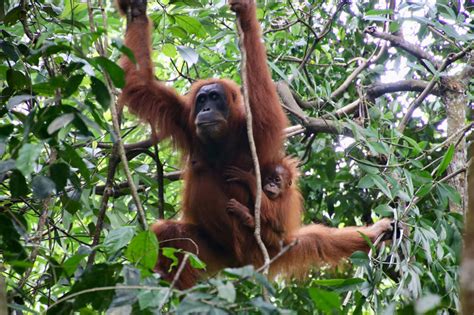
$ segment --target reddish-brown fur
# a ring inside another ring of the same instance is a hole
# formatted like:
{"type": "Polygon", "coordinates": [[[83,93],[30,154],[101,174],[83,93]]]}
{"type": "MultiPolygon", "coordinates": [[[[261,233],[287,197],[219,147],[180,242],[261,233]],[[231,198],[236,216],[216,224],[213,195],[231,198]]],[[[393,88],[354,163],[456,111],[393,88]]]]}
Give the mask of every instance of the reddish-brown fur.
{"type": "MultiPolygon", "coordinates": [[[[279,195],[274,199],[269,198],[265,193],[262,193],[261,204],[261,231],[262,239],[267,247],[270,257],[276,255],[280,250],[282,244],[288,244],[294,239],[294,235],[300,227],[302,211],[302,197],[297,187],[297,182],[299,174],[297,168],[297,160],[285,156],[280,162],[262,166],[262,177],[275,172],[275,167],[280,166],[285,169],[283,181],[285,187],[281,187],[279,195]]],[[[239,263],[243,265],[248,264],[253,264],[258,266],[263,263],[263,257],[254,239],[253,231],[255,223],[253,215],[253,203],[256,196],[256,183],[255,176],[250,172],[242,172],[235,171],[230,172],[231,176],[237,176],[230,181],[242,183],[249,191],[251,198],[250,208],[234,200],[229,201],[227,208],[237,220],[234,224],[244,225],[244,228],[250,229],[248,233],[239,233],[235,236],[234,243],[234,249],[239,263]]]]}
{"type": "MultiPolygon", "coordinates": [[[[261,260],[251,236],[252,232],[233,224],[234,218],[225,211],[228,201],[233,198],[243,205],[250,205],[251,197],[247,189],[236,183],[228,183],[222,173],[231,166],[249,171],[253,166],[248,146],[243,103],[239,87],[229,80],[212,79],[196,82],[186,96],[178,95],[175,90],[154,79],[151,58],[151,24],[145,14],[144,0],[119,0],[119,7],[124,11],[131,5],[133,21],[129,21],[124,43],[134,52],[137,65],[125,57],[120,60],[126,75],[126,84],[120,100],[134,113],[152,126],[153,132],[161,138],[171,137],[182,152],[186,165],[184,174],[183,215],[181,221],[159,221],[151,226],[163,246],[177,247],[196,253],[195,246],[187,238],[192,239],[199,249],[199,255],[207,264],[207,273],[213,273],[225,266],[243,265],[236,261],[236,254],[233,249],[234,236],[246,233],[242,247],[253,251],[249,263],[260,264],[261,260]],[[217,144],[203,143],[197,135],[193,112],[196,94],[202,86],[216,82],[225,87],[227,101],[230,111],[224,141],[217,144]]],[[[253,0],[230,0],[231,8],[236,11],[245,34],[244,44],[248,57],[247,63],[249,98],[253,116],[253,129],[260,165],[265,166],[281,163],[283,156],[283,130],[287,123],[266,64],[266,52],[260,36],[260,28],[256,16],[256,8],[253,0]]],[[[322,260],[332,262],[348,256],[356,249],[367,249],[367,245],[357,231],[363,232],[373,239],[390,227],[386,220],[371,227],[336,229],[313,225],[299,229],[300,221],[293,218],[288,222],[277,214],[288,208],[288,213],[301,211],[301,196],[296,188],[288,192],[280,203],[262,206],[262,221],[273,221],[286,227],[288,234],[285,238],[298,237],[299,243],[272,265],[272,272],[300,273],[322,260]]],[[[177,284],[178,288],[186,288],[195,283],[198,273],[187,265],[177,284]]],[[[156,269],[170,280],[174,274],[167,271],[171,261],[161,256],[156,269]]]]}

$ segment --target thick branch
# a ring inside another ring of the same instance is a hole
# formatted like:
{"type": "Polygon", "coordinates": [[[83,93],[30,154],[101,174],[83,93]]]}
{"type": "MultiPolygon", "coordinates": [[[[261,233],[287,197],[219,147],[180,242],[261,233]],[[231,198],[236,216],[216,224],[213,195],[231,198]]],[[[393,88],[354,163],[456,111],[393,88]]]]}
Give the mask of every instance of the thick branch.
{"type": "MultiPolygon", "coordinates": [[[[277,83],[277,91],[283,104],[282,106],[291,113],[301,120],[302,126],[308,131],[312,133],[316,133],[320,132],[334,134],[343,134],[348,136],[352,136],[352,132],[349,128],[345,127],[343,123],[338,121],[320,118],[315,118],[307,116],[301,109],[296,102],[287,84],[281,81],[277,83]]],[[[293,129],[288,130],[290,136],[305,130],[295,130],[298,132],[295,133],[293,129]]]]}
{"type": "Polygon", "coordinates": [[[398,47],[404,50],[414,56],[421,61],[424,59],[429,61],[430,63],[434,65],[436,69],[440,68],[441,64],[439,61],[435,60],[434,56],[425,51],[418,46],[407,41],[403,37],[394,35],[389,33],[381,32],[377,31],[376,27],[370,27],[365,30],[365,33],[369,34],[374,37],[386,40],[390,42],[394,47],[398,47]]]}
{"type": "MultiPolygon", "coordinates": [[[[367,89],[367,95],[372,98],[377,98],[387,93],[402,92],[408,92],[410,91],[421,92],[428,86],[429,82],[420,80],[403,80],[398,82],[388,83],[378,83],[371,86],[367,89]]],[[[435,86],[429,93],[436,95],[440,95],[440,91],[439,87],[435,86]]]]}
{"type": "Polygon", "coordinates": [[[460,273],[460,278],[462,314],[473,314],[474,310],[474,286],[472,280],[474,276],[474,141],[471,141],[468,145],[468,155],[470,159],[467,164],[467,202],[464,235],[464,242],[463,255],[460,273]]]}

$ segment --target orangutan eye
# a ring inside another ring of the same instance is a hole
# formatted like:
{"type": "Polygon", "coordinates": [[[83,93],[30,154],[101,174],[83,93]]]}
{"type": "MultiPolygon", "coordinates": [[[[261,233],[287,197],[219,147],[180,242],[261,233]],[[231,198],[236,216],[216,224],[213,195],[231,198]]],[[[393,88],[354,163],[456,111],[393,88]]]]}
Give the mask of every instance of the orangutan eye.
{"type": "Polygon", "coordinates": [[[199,97],[198,95],[197,102],[198,103],[203,103],[205,100],[205,96],[201,95],[199,97]]]}
{"type": "Polygon", "coordinates": [[[216,92],[211,92],[210,95],[211,100],[217,100],[219,96],[216,92]]]}

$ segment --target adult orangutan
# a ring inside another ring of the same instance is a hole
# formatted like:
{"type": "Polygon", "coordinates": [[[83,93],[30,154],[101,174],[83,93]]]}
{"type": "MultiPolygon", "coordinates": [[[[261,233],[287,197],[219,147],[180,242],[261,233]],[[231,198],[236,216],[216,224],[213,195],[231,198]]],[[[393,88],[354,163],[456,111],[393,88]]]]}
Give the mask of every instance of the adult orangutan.
{"type": "MultiPolygon", "coordinates": [[[[226,212],[229,200],[234,199],[243,205],[251,207],[251,197],[247,188],[237,183],[229,182],[223,174],[225,170],[234,167],[244,170],[251,170],[253,166],[249,149],[242,96],[239,87],[232,81],[221,79],[202,80],[193,84],[189,93],[182,97],[173,89],[155,79],[151,59],[151,24],[146,15],[146,0],[118,0],[120,9],[129,19],[124,43],[133,51],[137,64],[125,57],[121,61],[126,77],[126,84],[122,92],[121,102],[129,107],[130,111],[149,123],[160,139],[171,137],[182,152],[185,163],[182,219],[178,221],[159,221],[150,228],[155,232],[161,244],[199,253],[199,257],[207,264],[207,272],[212,273],[226,266],[239,266],[233,247],[234,236],[240,233],[252,233],[247,229],[238,229],[234,223],[235,217],[226,212]]],[[[260,36],[260,28],[256,16],[256,6],[253,0],[230,0],[229,5],[237,15],[244,33],[244,46],[247,52],[247,68],[250,106],[252,111],[254,136],[260,165],[276,165],[283,160],[283,130],[288,121],[281,108],[266,62],[266,52],[260,36]]],[[[351,254],[355,250],[368,248],[365,240],[360,236],[359,231],[374,239],[381,233],[390,229],[390,221],[383,220],[370,227],[335,229],[317,225],[296,229],[293,237],[300,239],[299,243],[272,265],[273,272],[287,271],[294,273],[304,270],[323,260],[336,261],[351,254]]],[[[181,289],[190,286],[196,281],[198,273],[187,265],[177,284],[181,289]]],[[[160,256],[156,270],[170,280],[173,274],[168,271],[170,261],[160,256]]],[[[271,209],[262,208],[262,217],[271,216],[271,209]]],[[[287,210],[300,212],[301,203],[296,203],[296,209],[287,210]]],[[[260,261],[250,261],[256,265],[260,261]]]]}

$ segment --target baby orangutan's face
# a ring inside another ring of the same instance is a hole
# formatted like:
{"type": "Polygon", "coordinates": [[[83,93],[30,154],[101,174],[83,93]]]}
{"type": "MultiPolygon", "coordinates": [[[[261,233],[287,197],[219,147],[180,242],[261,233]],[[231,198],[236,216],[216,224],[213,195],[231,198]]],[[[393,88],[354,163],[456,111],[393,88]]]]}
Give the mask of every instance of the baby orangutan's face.
{"type": "Polygon", "coordinates": [[[291,181],[289,172],[282,166],[278,165],[274,170],[263,179],[263,190],[269,199],[273,200],[277,198],[292,184],[291,181]]]}

